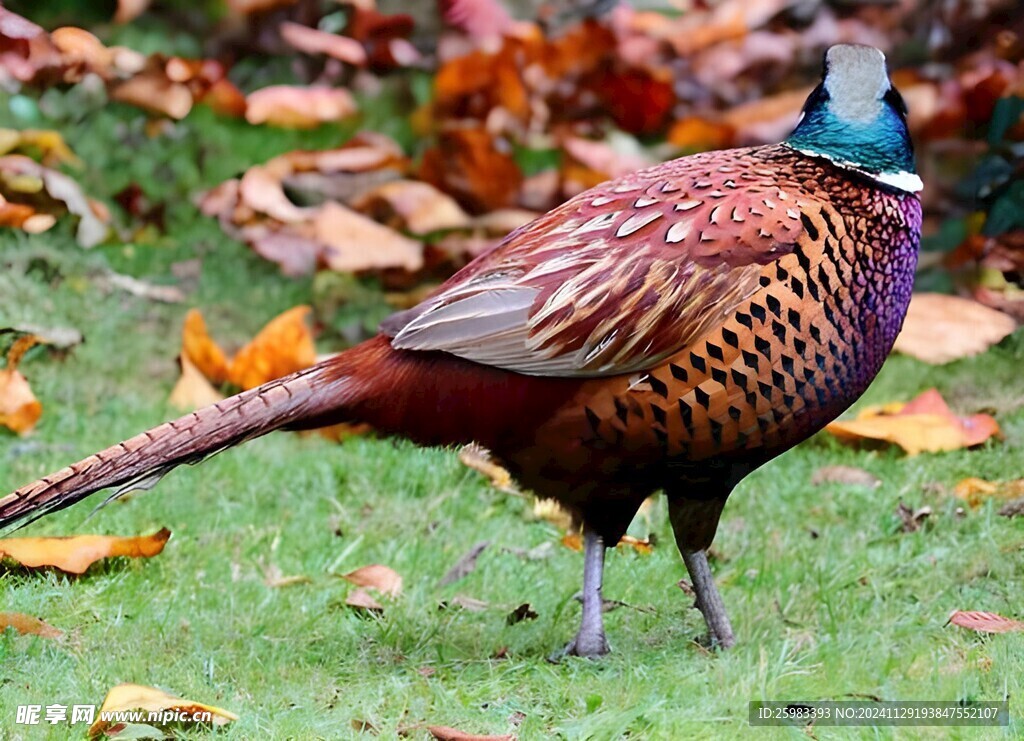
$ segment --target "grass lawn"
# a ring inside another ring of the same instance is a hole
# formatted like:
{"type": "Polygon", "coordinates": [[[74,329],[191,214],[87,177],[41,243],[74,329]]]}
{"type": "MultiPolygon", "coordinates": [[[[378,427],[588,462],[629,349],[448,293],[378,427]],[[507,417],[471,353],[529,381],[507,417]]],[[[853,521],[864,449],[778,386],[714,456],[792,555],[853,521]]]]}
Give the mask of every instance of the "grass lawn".
{"type": "MultiPolygon", "coordinates": [[[[1024,586],[1024,521],[1000,518],[991,502],[961,518],[943,489],[970,475],[997,480],[1021,477],[1024,434],[1023,332],[983,356],[936,369],[906,358],[891,359],[863,403],[905,399],[934,384],[960,409],[993,408],[1006,439],[974,451],[918,456],[850,450],[821,435],[750,476],[730,499],[715,546],[714,568],[739,641],[729,653],[711,654],[694,642],[703,632],[702,618],[675,583],[685,575],[660,503],[633,529],[659,538],[651,555],[611,551],[604,596],[629,604],[606,614],[613,655],[603,660],[546,661],[576,630],[582,556],[560,545],[556,527],[531,517],[530,501],[498,492],[446,450],[421,450],[402,442],[358,438],[339,446],[315,436],[273,435],[171,475],[152,492],[113,504],[86,520],[99,497],[33,525],[18,535],[174,531],[164,554],[149,560],[103,562],[78,579],[47,572],[0,571],[3,609],[38,615],[67,633],[61,641],[0,635],[0,738],[66,738],[72,729],[14,726],[15,705],[99,703],[111,686],[125,681],[153,685],[234,711],[241,718],[217,734],[237,739],[362,737],[352,721],[368,721],[386,738],[404,727],[440,723],[479,733],[516,733],[522,738],[802,737],[802,730],[749,728],[746,703],[755,699],[1011,699],[1012,727],[1006,729],[814,729],[814,738],[1001,737],[1024,735],[1019,699],[1024,691],[1024,635],[984,637],[944,624],[953,609],[981,609],[1019,617],[1024,586]],[[386,563],[404,576],[405,590],[380,617],[366,617],[343,604],[351,586],[336,575],[370,563],[386,563]],[[865,468],[883,481],[876,489],[810,484],[814,470],[835,463],[865,468]],[[440,588],[438,580],[475,542],[490,540],[473,574],[440,588]],[[898,501],[935,510],[923,530],[903,534],[896,511],[898,501]],[[271,567],[312,581],[284,588],[266,587],[263,570],[271,567]],[[480,613],[438,605],[459,593],[489,603],[480,613]],[[508,626],[508,612],[528,601],[538,618],[508,626]],[[554,544],[540,560],[524,559],[520,550],[554,544]]],[[[90,169],[78,175],[88,193],[108,197],[133,181],[168,205],[169,233],[83,252],[66,224],[40,237],[0,231],[0,327],[11,321],[78,327],[87,339],[64,358],[38,347],[21,364],[46,410],[34,436],[0,435],[0,493],[176,415],[165,401],[174,382],[181,321],[188,306],[202,307],[215,337],[243,342],[279,311],[310,300],[312,282],[288,280],[227,237],[189,201],[195,192],[281,150],[337,142],[339,132],[273,133],[197,112],[169,136],[148,137],[135,110],[113,107],[60,127],[90,169]],[[153,282],[172,283],[171,265],[199,256],[202,272],[186,304],[160,304],[103,287],[102,272],[109,268],[153,282]]]]}

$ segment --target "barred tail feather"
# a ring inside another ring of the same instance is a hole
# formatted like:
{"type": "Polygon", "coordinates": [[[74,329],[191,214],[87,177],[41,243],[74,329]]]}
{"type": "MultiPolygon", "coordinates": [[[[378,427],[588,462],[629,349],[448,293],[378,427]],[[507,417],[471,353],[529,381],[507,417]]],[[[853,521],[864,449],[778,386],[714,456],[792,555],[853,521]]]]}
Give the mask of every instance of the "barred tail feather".
{"type": "Polygon", "coordinates": [[[112,498],[131,490],[151,486],[163,475],[179,465],[196,463],[219,451],[286,426],[303,426],[303,422],[342,410],[349,395],[349,380],[331,370],[328,362],[252,389],[158,426],[42,478],[0,499],[0,530],[18,523],[24,524],[46,514],[65,508],[102,489],[121,487],[112,498]]]}

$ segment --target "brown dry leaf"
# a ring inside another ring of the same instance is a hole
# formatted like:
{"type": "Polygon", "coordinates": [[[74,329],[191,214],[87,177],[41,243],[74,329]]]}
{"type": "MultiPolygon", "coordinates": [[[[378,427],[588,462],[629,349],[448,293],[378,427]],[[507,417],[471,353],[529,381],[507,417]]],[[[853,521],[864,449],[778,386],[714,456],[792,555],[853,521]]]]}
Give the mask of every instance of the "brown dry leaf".
{"type": "Polygon", "coordinates": [[[436,741],[515,741],[515,736],[509,734],[501,735],[484,735],[468,733],[448,726],[428,726],[427,729],[436,741]]]}
{"type": "Polygon", "coordinates": [[[147,10],[150,4],[151,0],[118,0],[117,9],[113,19],[115,23],[123,24],[130,22],[139,16],[147,10]]]}
{"type": "Polygon", "coordinates": [[[308,54],[323,54],[357,66],[365,66],[367,59],[364,47],[357,41],[348,37],[323,31],[289,21],[283,21],[278,29],[283,40],[296,49],[308,54]]]}
{"type": "Polygon", "coordinates": [[[78,184],[69,176],[47,167],[24,155],[10,154],[0,157],[0,194],[3,198],[0,202],[17,210],[12,214],[8,209],[4,209],[4,223],[33,233],[43,231],[54,223],[53,217],[69,212],[79,218],[76,239],[82,247],[93,247],[107,237],[109,216],[83,193],[78,184]],[[32,223],[37,215],[45,217],[45,226],[40,222],[32,223]]]}
{"type": "Polygon", "coordinates": [[[224,396],[216,390],[207,378],[190,360],[184,352],[180,358],[181,370],[181,376],[173,388],[168,400],[173,407],[182,411],[190,411],[211,405],[219,401],[223,400],[224,396]]]}
{"type": "Polygon", "coordinates": [[[319,208],[311,223],[314,239],[326,247],[323,260],[327,267],[338,272],[357,272],[393,268],[414,272],[422,268],[424,263],[422,244],[345,207],[329,201],[319,208]]]}
{"type": "Polygon", "coordinates": [[[583,548],[582,534],[578,531],[572,531],[563,535],[560,542],[568,548],[574,551],[581,552],[583,548]]]}
{"type": "Polygon", "coordinates": [[[4,426],[21,436],[31,432],[42,413],[42,405],[35,397],[26,378],[16,369],[25,352],[40,341],[35,335],[27,335],[20,338],[13,343],[7,355],[7,365],[0,373],[0,426],[4,426]]]}
{"type": "Polygon", "coordinates": [[[906,404],[893,409],[867,408],[853,420],[832,422],[825,428],[843,442],[857,442],[865,440],[883,441],[899,445],[911,456],[924,452],[937,452],[975,446],[1000,433],[998,423],[991,415],[979,414],[962,417],[954,415],[937,390],[931,388],[906,404]]]}
{"type": "Polygon", "coordinates": [[[182,356],[192,363],[200,373],[213,384],[221,384],[228,380],[230,373],[230,364],[222,349],[210,338],[201,312],[197,309],[191,309],[186,315],[183,325],[182,336],[182,356]]]}
{"type": "Polygon", "coordinates": [[[231,382],[245,390],[250,389],[272,380],[312,366],[316,361],[316,353],[311,332],[307,322],[311,309],[307,306],[297,306],[283,313],[269,322],[252,341],[236,354],[229,367],[228,377],[231,382]]]}
{"type": "Polygon", "coordinates": [[[491,543],[491,541],[485,540],[474,544],[470,550],[461,557],[456,563],[442,578],[438,583],[438,587],[442,587],[460,580],[470,574],[475,570],[477,560],[480,555],[491,543]]]}
{"type": "Polygon", "coordinates": [[[976,611],[953,611],[947,622],[970,630],[985,633],[1000,633],[1024,631],[1024,622],[999,615],[995,613],[976,611]]]}
{"type": "Polygon", "coordinates": [[[345,601],[346,605],[360,609],[375,612],[383,612],[384,607],[363,588],[357,588],[350,592],[345,601]]]}
{"type": "Polygon", "coordinates": [[[264,577],[264,584],[271,588],[280,588],[309,583],[313,580],[308,576],[302,575],[295,575],[285,576],[280,568],[276,564],[272,564],[263,567],[264,577]]]}
{"type": "Polygon", "coordinates": [[[251,124],[267,124],[273,126],[302,129],[313,128],[325,123],[343,120],[357,112],[357,107],[354,99],[349,91],[339,88],[311,87],[276,85],[254,91],[247,96],[245,118],[251,124]]]}
{"type": "Polygon", "coordinates": [[[648,539],[640,539],[630,535],[623,535],[617,545],[618,549],[624,547],[629,548],[642,555],[649,555],[653,549],[653,543],[648,539]]]}
{"type": "Polygon", "coordinates": [[[394,597],[400,595],[402,588],[402,577],[392,569],[386,566],[378,564],[372,564],[355,570],[342,576],[343,578],[359,587],[373,588],[382,593],[394,597]]]}
{"type": "Polygon", "coordinates": [[[838,465],[834,466],[826,466],[818,469],[812,474],[811,484],[817,486],[825,484],[840,484],[873,488],[881,485],[881,480],[869,472],[859,468],[848,466],[838,465]]]}
{"type": "Polygon", "coordinates": [[[916,532],[923,526],[925,522],[933,513],[932,507],[924,506],[915,510],[908,507],[900,500],[897,507],[896,514],[900,518],[902,531],[908,533],[916,532]]]}
{"type": "MultiPolygon", "coordinates": [[[[152,712],[159,711],[174,711],[184,714],[194,714],[200,712],[207,712],[211,714],[213,726],[221,726],[238,719],[237,715],[225,709],[181,698],[152,687],[126,683],[114,687],[107,693],[99,712],[110,712],[139,710],[152,712]]],[[[103,734],[115,724],[101,719],[96,721],[89,729],[89,738],[94,738],[103,734]]]]}
{"type": "Polygon", "coordinates": [[[1016,327],[1016,322],[1010,316],[972,300],[956,296],[933,293],[915,293],[912,298],[904,325],[894,345],[895,350],[932,364],[941,364],[983,352],[1009,335],[1016,327]]]}
{"type": "Polygon", "coordinates": [[[7,628],[12,628],[21,635],[31,634],[46,638],[59,638],[63,635],[62,631],[37,618],[22,613],[8,612],[0,612],[0,634],[7,628]]]}
{"type": "Polygon", "coordinates": [[[523,180],[523,174],[510,153],[501,150],[489,132],[483,128],[444,131],[439,135],[437,145],[424,152],[419,173],[420,178],[454,197],[473,212],[479,213],[515,205],[515,199],[523,180]]]}
{"type": "Polygon", "coordinates": [[[667,141],[674,146],[684,150],[703,151],[728,148],[735,138],[735,132],[732,126],[722,122],[710,120],[701,116],[691,115],[677,121],[671,126],[667,135],[667,141]]]}
{"type": "Polygon", "coordinates": [[[10,559],[27,568],[54,567],[67,573],[82,574],[95,562],[104,558],[123,556],[137,558],[148,558],[160,554],[172,534],[169,529],[164,528],[150,535],[124,537],[89,535],[62,537],[45,537],[0,539],[0,557],[10,559]]]}
{"type": "Polygon", "coordinates": [[[190,113],[195,101],[192,92],[186,84],[170,80],[161,69],[150,69],[114,86],[111,90],[112,99],[142,108],[148,111],[164,115],[176,120],[183,119],[190,113]]]}
{"type": "Polygon", "coordinates": [[[992,482],[977,478],[966,478],[957,483],[953,490],[954,495],[963,500],[972,508],[976,508],[989,499],[1006,500],[1013,500],[1024,496],[1024,478],[1005,482],[992,482]]]}
{"type": "Polygon", "coordinates": [[[417,235],[423,235],[438,231],[460,228],[469,226],[471,220],[454,199],[427,183],[409,180],[395,180],[383,184],[352,201],[352,208],[387,226],[417,235]]]}
{"type": "Polygon", "coordinates": [[[533,609],[529,603],[523,603],[517,607],[507,615],[506,621],[508,625],[513,625],[526,620],[533,620],[538,617],[538,613],[533,609]]]}

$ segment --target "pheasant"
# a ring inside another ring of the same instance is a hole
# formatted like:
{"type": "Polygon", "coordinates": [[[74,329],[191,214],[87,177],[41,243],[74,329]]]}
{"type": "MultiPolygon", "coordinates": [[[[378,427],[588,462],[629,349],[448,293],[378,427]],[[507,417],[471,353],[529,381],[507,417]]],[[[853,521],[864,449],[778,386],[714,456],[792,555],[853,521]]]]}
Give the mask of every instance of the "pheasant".
{"type": "Polygon", "coordinates": [[[153,481],[171,469],[272,431],[358,421],[431,447],[478,442],[496,454],[525,487],[568,508],[583,526],[585,547],[582,623],[567,652],[590,657],[608,652],[602,619],[601,589],[605,547],[618,542],[643,500],[659,489],[667,494],[671,524],[712,641],[725,648],[734,643],[734,634],[706,558],[728,495],[748,473],[823,428],[864,392],[894,344],[910,299],[921,225],[920,189],[902,99],[890,82],[882,52],[870,47],[839,44],[825,54],[823,80],[810,95],[794,132],[781,144],[699,154],[660,164],[589,189],[516,231],[448,280],[430,299],[385,321],[378,336],[313,367],[168,422],[51,474],[0,499],[0,527],[66,507],[99,490],[153,481]]]}

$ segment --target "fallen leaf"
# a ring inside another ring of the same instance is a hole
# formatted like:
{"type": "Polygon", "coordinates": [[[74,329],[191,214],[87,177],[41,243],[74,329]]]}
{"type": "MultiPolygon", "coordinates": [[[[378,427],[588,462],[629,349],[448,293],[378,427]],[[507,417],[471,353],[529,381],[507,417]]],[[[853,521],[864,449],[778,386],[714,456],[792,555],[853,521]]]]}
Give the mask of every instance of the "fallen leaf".
{"type": "Polygon", "coordinates": [[[1010,316],[972,300],[950,295],[931,293],[914,293],[904,324],[894,346],[895,350],[932,364],[941,364],[983,352],[1009,335],[1016,327],[1016,322],[1010,316]]]}
{"type": "Polygon", "coordinates": [[[356,40],[348,37],[315,29],[290,21],[283,21],[278,28],[283,40],[296,49],[308,54],[323,54],[357,66],[365,66],[367,59],[364,47],[356,40]]]}
{"type": "MultiPolygon", "coordinates": [[[[197,309],[190,309],[184,320],[182,334],[182,355],[208,380],[214,384],[224,383],[230,377],[230,365],[227,357],[218,345],[210,338],[201,312],[197,309]]],[[[183,366],[183,376],[185,371],[183,366]]]]}
{"type": "Polygon", "coordinates": [[[103,241],[108,233],[107,215],[90,200],[72,178],[56,170],[44,166],[27,156],[16,154],[0,155],[0,191],[6,211],[13,209],[16,213],[0,213],[6,225],[18,227],[33,233],[43,231],[53,225],[55,217],[67,212],[79,217],[76,239],[82,247],[92,247],[103,241]]]}
{"type": "Polygon", "coordinates": [[[0,558],[10,559],[27,568],[54,567],[67,573],[82,574],[95,562],[104,558],[123,556],[137,558],[148,558],[160,554],[172,534],[168,529],[164,528],[150,535],[124,537],[89,535],[62,537],[45,537],[0,539],[0,558]]]}
{"type": "Polygon", "coordinates": [[[117,5],[117,9],[113,19],[115,23],[123,24],[130,22],[145,12],[150,4],[151,0],[118,0],[117,5]]]}
{"type": "Polygon", "coordinates": [[[297,575],[285,576],[279,567],[274,564],[263,567],[264,577],[264,584],[271,588],[279,588],[308,583],[312,581],[310,577],[303,575],[297,575]]]}
{"type": "Polygon", "coordinates": [[[35,397],[26,379],[17,369],[20,361],[25,352],[40,341],[36,335],[27,335],[17,339],[8,351],[6,367],[0,371],[0,424],[20,435],[31,432],[42,413],[42,405],[35,397]]]}
{"type": "Polygon", "coordinates": [[[439,135],[437,145],[426,150],[423,155],[419,173],[420,178],[456,198],[462,205],[477,213],[513,206],[524,176],[509,151],[502,151],[491,135],[484,128],[444,131],[439,135]]]}
{"type": "Polygon", "coordinates": [[[31,634],[46,638],[60,638],[64,632],[39,619],[22,613],[8,612],[0,612],[0,634],[7,628],[12,628],[21,635],[31,634]]]}
{"type": "Polygon", "coordinates": [[[515,737],[512,735],[483,735],[468,733],[451,727],[443,726],[428,726],[427,729],[433,737],[439,741],[514,741],[515,737]]]}
{"type": "Polygon", "coordinates": [[[568,532],[561,537],[561,544],[574,551],[579,552],[583,550],[582,534],[577,530],[576,531],[568,532]]]}
{"type": "MultiPolygon", "coordinates": [[[[114,687],[108,692],[100,709],[100,713],[139,710],[151,712],[165,711],[169,713],[188,714],[191,718],[194,714],[204,712],[210,714],[212,726],[221,726],[238,719],[237,715],[221,708],[181,698],[152,687],[125,683],[114,687]]],[[[102,716],[89,729],[90,739],[104,734],[114,723],[104,720],[102,716]]]]}
{"type": "Polygon", "coordinates": [[[913,510],[900,501],[897,507],[897,514],[901,521],[901,528],[903,532],[909,533],[918,531],[923,525],[925,521],[932,513],[932,508],[928,506],[924,506],[917,509],[913,510]]]}
{"type": "Polygon", "coordinates": [[[653,549],[653,544],[651,540],[647,539],[640,539],[630,535],[623,535],[615,547],[620,548],[625,547],[633,550],[642,555],[649,555],[653,549]]]}
{"type": "Polygon", "coordinates": [[[442,587],[460,580],[470,574],[475,570],[478,557],[491,543],[488,539],[474,544],[470,550],[459,559],[456,563],[442,578],[438,583],[438,587],[442,587]]]}
{"type": "Polygon", "coordinates": [[[1021,497],[1006,504],[999,510],[998,515],[1011,518],[1024,515],[1024,497],[1021,497]]]}
{"type": "Polygon", "coordinates": [[[181,375],[171,392],[168,401],[173,407],[182,411],[190,411],[211,405],[219,401],[223,400],[224,396],[218,392],[204,375],[193,363],[185,353],[180,356],[181,375]]]}
{"type": "Polygon", "coordinates": [[[999,615],[995,613],[976,611],[958,611],[952,613],[947,622],[973,631],[985,633],[1000,633],[1024,631],[1024,622],[999,615]]]}
{"type": "Polygon", "coordinates": [[[417,235],[424,235],[439,231],[470,226],[470,219],[454,199],[427,183],[409,180],[395,180],[380,185],[351,202],[354,209],[387,226],[417,235]]]}
{"type": "Polygon", "coordinates": [[[351,591],[346,598],[345,605],[360,609],[375,612],[383,612],[383,606],[376,600],[363,588],[358,588],[351,591]]]}
{"type": "Polygon", "coordinates": [[[924,452],[938,452],[975,446],[999,434],[999,426],[995,419],[986,414],[977,414],[962,418],[953,414],[937,390],[930,389],[904,405],[896,405],[887,409],[875,407],[864,410],[853,420],[832,422],[825,429],[844,442],[857,442],[865,440],[883,441],[899,445],[911,456],[924,452]]]}
{"type": "Polygon", "coordinates": [[[452,599],[442,603],[442,607],[453,606],[472,612],[480,612],[486,610],[489,606],[488,602],[464,595],[456,594],[452,599]]]}
{"type": "Polygon", "coordinates": [[[869,472],[859,468],[848,466],[837,465],[821,467],[812,474],[811,484],[817,486],[825,484],[840,484],[873,488],[881,485],[881,480],[869,472]]]}
{"type": "Polygon", "coordinates": [[[523,603],[516,608],[507,616],[506,621],[508,625],[513,625],[526,620],[532,620],[538,618],[538,613],[534,611],[529,603],[523,603]]]}
{"type": "Polygon", "coordinates": [[[354,731],[369,733],[373,735],[378,735],[379,731],[375,725],[369,721],[360,719],[352,719],[349,724],[354,731]]]}
{"type": "Polygon", "coordinates": [[[328,268],[341,272],[358,272],[378,269],[397,268],[410,272],[418,271],[424,264],[422,245],[354,211],[333,202],[323,204],[312,219],[312,237],[325,247],[322,259],[328,268]]]}
{"type": "Polygon", "coordinates": [[[382,593],[394,597],[400,595],[402,588],[402,577],[392,569],[386,566],[378,564],[372,564],[355,570],[342,576],[343,578],[359,587],[373,588],[382,593]]]}
{"type": "Polygon", "coordinates": [[[973,477],[964,479],[957,483],[953,490],[954,495],[963,500],[972,508],[976,508],[989,499],[1010,500],[1024,497],[1024,479],[1020,479],[1003,482],[992,482],[973,477]]]}
{"type": "Polygon", "coordinates": [[[247,96],[245,118],[250,124],[264,124],[287,128],[314,128],[324,123],[337,122],[354,114],[357,110],[356,102],[347,90],[340,88],[308,87],[282,85],[276,85],[254,91],[247,96]]]}
{"type": "Polygon", "coordinates": [[[288,310],[272,320],[258,333],[256,337],[236,354],[230,364],[228,378],[234,384],[246,390],[253,388],[272,380],[312,366],[316,361],[316,351],[307,321],[311,308],[307,306],[299,306],[288,310]]]}

